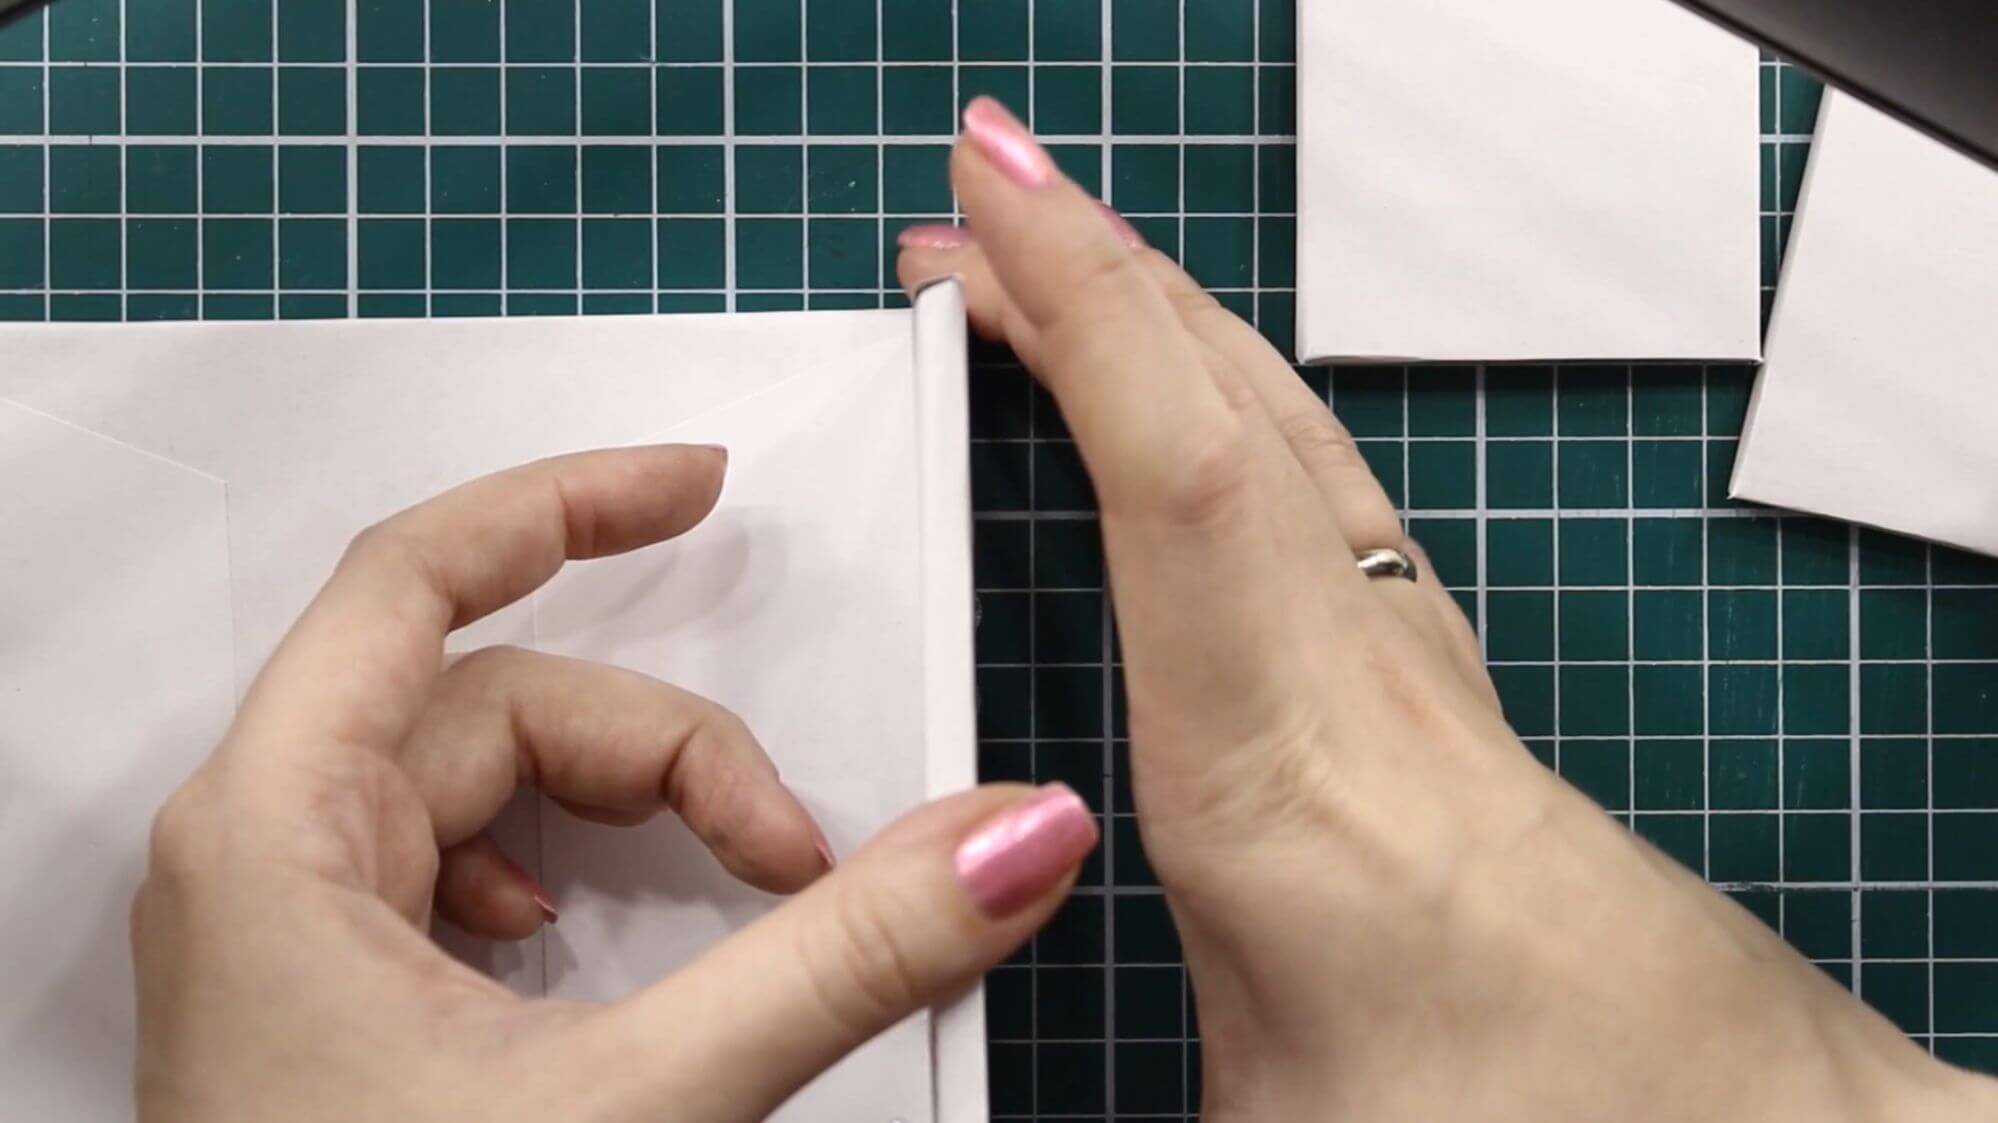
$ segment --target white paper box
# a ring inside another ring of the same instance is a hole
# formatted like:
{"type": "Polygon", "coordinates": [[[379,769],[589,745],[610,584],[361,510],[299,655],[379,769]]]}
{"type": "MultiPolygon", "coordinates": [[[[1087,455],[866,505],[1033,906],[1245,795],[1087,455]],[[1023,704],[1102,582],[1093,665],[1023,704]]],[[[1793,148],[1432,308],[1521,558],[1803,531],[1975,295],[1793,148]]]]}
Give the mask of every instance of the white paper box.
{"type": "MultiPolygon", "coordinates": [[[[454,650],[505,641],[620,664],[701,692],[741,713],[843,854],[914,804],[975,782],[964,313],[961,288],[949,282],[924,290],[912,310],[718,316],[254,324],[36,325],[0,330],[0,683],[0,907],[0,950],[14,966],[14,999],[0,1005],[0,1078],[10,1113],[73,1123],[130,1118],[131,983],[124,925],[152,811],[220,738],[240,694],[359,528],[466,479],[556,452],[672,440],[727,444],[731,470],[716,512],[682,539],[620,558],[571,565],[538,594],[452,637],[454,650]]],[[[489,958],[494,971],[524,993],[607,998],[630,994],[776,901],[731,881],[671,815],[630,831],[579,823],[534,799],[520,799],[498,833],[559,897],[561,926],[489,958]]],[[[981,1123],[986,1114],[982,1004],[977,990],[948,1009],[914,1017],[849,1058],[779,1111],[778,1119],[981,1123]]]]}
{"type": "Polygon", "coordinates": [[[1754,392],[1731,486],[1735,497],[1825,514],[1998,556],[1998,173],[1845,95],[1833,92],[1824,102],[1772,315],[1766,364],[1754,392]]]}
{"type": "Polygon", "coordinates": [[[1297,352],[1305,361],[1752,360],[1760,356],[1757,50],[1665,0],[1305,0],[1299,3],[1297,352]]]}

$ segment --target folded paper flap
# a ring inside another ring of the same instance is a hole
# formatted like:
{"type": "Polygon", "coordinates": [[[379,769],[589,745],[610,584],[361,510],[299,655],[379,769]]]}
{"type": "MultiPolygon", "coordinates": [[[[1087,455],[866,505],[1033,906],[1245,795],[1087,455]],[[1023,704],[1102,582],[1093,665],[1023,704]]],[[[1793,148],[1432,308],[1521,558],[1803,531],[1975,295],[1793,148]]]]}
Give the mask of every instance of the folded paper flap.
{"type": "Polygon", "coordinates": [[[19,753],[0,758],[10,767],[30,762],[71,770],[80,764],[74,752],[98,747],[88,731],[99,721],[118,727],[116,715],[100,705],[83,705],[94,693],[78,693],[77,675],[89,668],[103,673],[102,696],[122,697],[128,689],[204,704],[220,701],[226,717],[229,696],[205,697],[203,668],[194,668],[184,685],[170,659],[181,643],[201,652],[227,652],[230,622],[227,604],[201,595],[227,589],[225,489],[212,478],[20,405],[0,399],[0,567],[7,579],[0,591],[0,663],[9,668],[0,677],[0,736],[23,739],[19,753]],[[124,638],[114,645],[103,642],[107,630],[124,638]],[[62,696],[67,705],[49,705],[50,694],[62,696]],[[189,600],[201,607],[201,616],[185,609],[189,600]]]}
{"type": "Polygon", "coordinates": [[[906,313],[876,311],[759,316],[753,321],[706,316],[470,321],[128,326],[116,329],[22,328],[0,332],[0,348],[14,360],[0,374],[0,397],[18,398],[89,429],[228,480],[243,688],[317,587],[352,534],[371,522],[479,475],[548,455],[653,440],[672,425],[805,375],[827,375],[881,361],[883,347],[906,349],[906,313]],[[72,369],[67,358],[81,345],[92,358],[87,378],[72,369]]]}
{"type": "Polygon", "coordinates": [[[24,402],[0,395],[0,408],[43,420],[51,425],[73,430],[92,441],[115,446],[135,456],[156,462],[163,467],[174,472],[198,477],[214,484],[219,495],[225,484],[223,478],[193,465],[163,454],[157,450],[121,440],[24,402]]]}
{"type": "Polygon", "coordinates": [[[657,419],[681,420],[897,334],[906,312],[842,311],[724,316],[559,317],[482,320],[157,324],[119,326],[19,325],[0,329],[0,352],[10,357],[0,376],[0,394],[223,478],[280,465],[299,451],[347,455],[362,447],[405,442],[409,416],[442,418],[440,436],[530,414],[557,441],[565,429],[599,435],[609,419],[624,418],[631,434],[627,444],[657,430],[657,419]],[[88,377],[79,377],[67,359],[82,348],[92,357],[88,377]],[[676,366],[703,372],[701,378],[673,378],[676,366]]]}
{"type": "Polygon", "coordinates": [[[975,742],[975,691],[971,675],[952,672],[972,665],[974,607],[971,583],[963,578],[971,572],[971,528],[965,514],[970,508],[968,372],[963,369],[968,336],[963,285],[954,279],[931,284],[918,291],[913,322],[915,424],[921,433],[919,511],[925,555],[923,593],[925,663],[933,677],[923,693],[932,795],[958,790],[976,783],[976,759],[955,747],[975,742]]]}
{"type": "MultiPolygon", "coordinates": [[[[963,286],[954,280],[924,288],[917,293],[914,326],[917,411],[924,438],[921,501],[925,563],[923,594],[925,664],[929,677],[922,695],[930,797],[975,785],[976,758],[959,747],[976,744],[975,689],[972,675],[975,609],[971,581],[971,527],[964,514],[970,509],[968,385],[964,368],[967,330],[963,286]]],[[[930,1028],[936,1072],[934,1114],[935,1123],[984,1123],[989,1107],[985,1052],[985,1015],[982,988],[973,987],[960,999],[937,1009],[930,1028]]]]}
{"type": "Polygon", "coordinates": [[[0,866],[0,948],[14,966],[8,1002],[0,1003],[0,1078],[10,1113],[22,1118],[76,1120],[130,1118],[131,978],[126,921],[153,812],[225,732],[234,706],[224,490],[219,482],[15,403],[0,401],[0,693],[0,844],[10,859],[0,866]]]}

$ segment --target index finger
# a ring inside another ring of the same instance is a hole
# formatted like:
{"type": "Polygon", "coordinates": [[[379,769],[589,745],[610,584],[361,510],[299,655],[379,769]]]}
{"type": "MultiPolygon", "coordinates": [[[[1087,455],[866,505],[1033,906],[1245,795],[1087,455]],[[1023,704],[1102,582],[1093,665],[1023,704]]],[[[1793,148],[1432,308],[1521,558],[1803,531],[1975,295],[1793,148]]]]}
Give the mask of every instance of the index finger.
{"type": "Polygon", "coordinates": [[[542,460],[472,481],[391,517],[357,534],[328,581],[258,675],[237,720],[261,753],[312,753],[333,746],[393,753],[421,711],[440,668],[447,633],[517,601],[548,581],[566,561],[619,554],[674,537],[702,521],[718,499],[726,462],[725,451],[712,447],[654,446],[580,453],[542,460]]]}
{"type": "MultiPolygon", "coordinates": [[[[1241,375],[1191,333],[1136,251],[1095,200],[1064,175],[1021,123],[990,98],[978,98],[964,112],[964,137],[953,151],[950,176],[993,282],[1004,295],[998,325],[1055,399],[1096,488],[1133,714],[1145,713],[1153,730],[1188,730],[1180,757],[1204,767],[1218,745],[1241,745],[1260,735],[1293,695],[1288,687],[1305,672],[1293,656],[1311,599],[1342,582],[1349,591],[1360,584],[1325,564],[1343,551],[1338,535],[1241,375]]],[[[1172,751],[1148,736],[1148,757],[1172,751]]]]}
{"type": "Polygon", "coordinates": [[[1104,217],[1100,205],[1058,170],[1049,155],[1001,104],[980,96],[964,112],[964,136],[952,153],[951,179],[992,271],[1017,315],[1006,327],[1009,342],[1037,359],[1035,374],[1053,394],[1094,479],[1107,515],[1150,519],[1184,506],[1206,515],[1211,490],[1231,490],[1240,464],[1234,454],[1244,443],[1242,419],[1202,364],[1176,312],[1143,270],[1131,246],[1104,217]]]}

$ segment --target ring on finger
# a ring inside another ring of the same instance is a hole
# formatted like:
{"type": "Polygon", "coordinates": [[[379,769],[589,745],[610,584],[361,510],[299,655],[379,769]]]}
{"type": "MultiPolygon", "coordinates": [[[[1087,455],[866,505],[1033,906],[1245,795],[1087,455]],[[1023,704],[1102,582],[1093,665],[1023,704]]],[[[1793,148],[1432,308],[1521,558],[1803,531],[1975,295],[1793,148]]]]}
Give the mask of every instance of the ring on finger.
{"type": "Polygon", "coordinates": [[[1413,582],[1419,580],[1420,572],[1418,565],[1410,555],[1400,550],[1391,548],[1378,548],[1361,553],[1356,560],[1361,573],[1368,578],[1398,578],[1413,582]]]}

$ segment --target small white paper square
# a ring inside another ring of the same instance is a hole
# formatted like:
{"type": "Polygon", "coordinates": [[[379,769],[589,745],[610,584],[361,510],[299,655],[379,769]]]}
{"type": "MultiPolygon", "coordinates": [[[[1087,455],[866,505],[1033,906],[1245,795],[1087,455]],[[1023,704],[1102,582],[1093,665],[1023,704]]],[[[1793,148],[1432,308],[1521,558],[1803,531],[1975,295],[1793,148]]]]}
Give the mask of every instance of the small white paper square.
{"type": "Polygon", "coordinates": [[[1304,361],[1752,360],[1760,356],[1758,212],[1758,57],[1756,49],[1666,0],[1310,0],[1299,4],[1297,351],[1304,361]]]}
{"type": "Polygon", "coordinates": [[[1767,360],[1754,393],[1731,487],[1735,497],[1824,514],[1998,556],[1998,274],[1998,173],[1843,93],[1833,92],[1824,101],[1771,320],[1767,360]]]}

